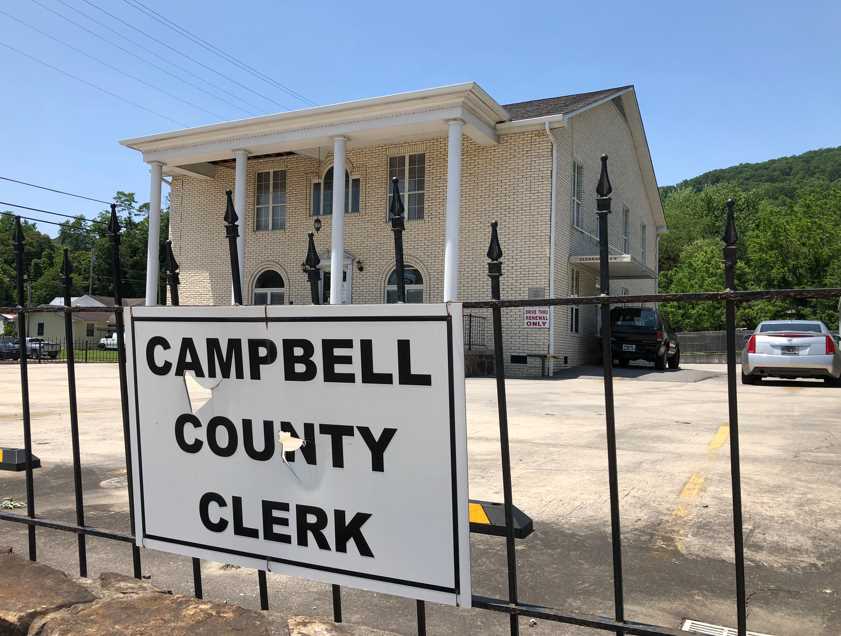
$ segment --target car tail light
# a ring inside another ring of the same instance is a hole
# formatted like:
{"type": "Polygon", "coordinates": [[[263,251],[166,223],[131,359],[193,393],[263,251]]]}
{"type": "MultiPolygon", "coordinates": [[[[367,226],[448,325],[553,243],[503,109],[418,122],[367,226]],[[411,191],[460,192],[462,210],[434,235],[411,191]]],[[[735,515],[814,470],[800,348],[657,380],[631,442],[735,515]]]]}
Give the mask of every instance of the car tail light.
{"type": "Polygon", "coordinates": [[[834,340],[832,336],[828,335],[826,337],[826,355],[833,354],[836,352],[836,345],[834,340]]]}
{"type": "Polygon", "coordinates": [[[756,337],[755,335],[751,335],[748,341],[747,346],[747,352],[750,353],[756,353],[756,337]]]}
{"type": "Polygon", "coordinates": [[[659,342],[660,341],[664,339],[664,335],[663,331],[657,331],[656,334],[656,338],[659,342]]]}

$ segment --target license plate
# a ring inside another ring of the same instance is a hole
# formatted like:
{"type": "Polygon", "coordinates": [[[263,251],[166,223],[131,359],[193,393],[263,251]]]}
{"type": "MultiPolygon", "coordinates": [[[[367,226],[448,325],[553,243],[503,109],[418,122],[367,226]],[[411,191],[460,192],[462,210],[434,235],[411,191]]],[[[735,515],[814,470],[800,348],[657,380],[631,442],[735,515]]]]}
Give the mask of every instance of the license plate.
{"type": "Polygon", "coordinates": [[[782,354],[787,355],[798,355],[799,351],[799,347],[793,346],[783,346],[782,349],[782,354]]]}
{"type": "Polygon", "coordinates": [[[622,349],[624,351],[630,352],[634,352],[636,350],[636,346],[632,344],[623,344],[622,349]]]}

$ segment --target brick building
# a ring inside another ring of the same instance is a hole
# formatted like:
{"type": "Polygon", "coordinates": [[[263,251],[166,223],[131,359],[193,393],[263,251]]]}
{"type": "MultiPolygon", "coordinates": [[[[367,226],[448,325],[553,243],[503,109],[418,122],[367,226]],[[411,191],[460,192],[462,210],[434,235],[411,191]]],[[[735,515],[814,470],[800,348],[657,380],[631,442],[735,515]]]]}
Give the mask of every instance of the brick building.
{"type": "MultiPolygon", "coordinates": [[[[336,303],[383,303],[394,299],[392,233],[387,218],[391,177],[398,177],[407,213],[405,240],[409,302],[488,299],[490,291],[485,258],[491,220],[498,220],[504,256],[503,297],[514,298],[595,294],[599,269],[594,193],[601,153],[608,153],[614,191],[610,230],[612,291],[647,292],[656,290],[658,236],[665,228],[663,210],[633,86],[504,105],[500,105],[474,82],[301,110],[125,140],[121,143],[140,152],[152,169],[150,225],[154,233],[159,212],[162,175],[171,175],[170,235],[181,270],[181,304],[230,304],[231,296],[230,269],[222,217],[226,190],[231,188],[240,221],[239,257],[246,303],[310,303],[310,290],[301,266],[316,217],[322,224],[315,240],[322,262],[324,300],[336,303]],[[332,185],[343,171],[345,188],[332,185]]],[[[534,375],[587,361],[595,347],[596,313],[592,307],[551,309],[547,321],[537,320],[526,326],[523,309],[505,310],[506,356],[513,374],[534,375]]],[[[486,315],[475,313],[469,325],[471,354],[489,350],[491,335],[486,315]]],[[[150,242],[148,277],[156,281],[159,246],[150,242]]],[[[147,285],[147,304],[158,303],[156,284],[147,285]]]]}

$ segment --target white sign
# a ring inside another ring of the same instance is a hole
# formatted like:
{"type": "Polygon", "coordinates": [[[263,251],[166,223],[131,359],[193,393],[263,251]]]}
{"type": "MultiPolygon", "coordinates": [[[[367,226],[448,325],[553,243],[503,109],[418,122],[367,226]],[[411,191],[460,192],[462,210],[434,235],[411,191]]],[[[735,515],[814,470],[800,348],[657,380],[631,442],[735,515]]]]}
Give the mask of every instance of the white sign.
{"type": "Polygon", "coordinates": [[[135,307],[126,309],[131,425],[131,444],[138,546],[435,602],[469,606],[471,601],[463,347],[461,305],[372,305],[232,307],[135,307]]]}
{"type": "Polygon", "coordinates": [[[524,307],[524,325],[528,328],[548,328],[549,324],[549,307],[524,307]]]}

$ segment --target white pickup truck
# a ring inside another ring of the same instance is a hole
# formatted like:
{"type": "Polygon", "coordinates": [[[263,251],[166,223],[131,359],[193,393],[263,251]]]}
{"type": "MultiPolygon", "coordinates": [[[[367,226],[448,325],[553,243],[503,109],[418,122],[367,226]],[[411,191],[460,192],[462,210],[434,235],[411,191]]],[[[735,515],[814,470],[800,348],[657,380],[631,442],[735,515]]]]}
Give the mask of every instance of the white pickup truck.
{"type": "Polygon", "coordinates": [[[101,338],[99,342],[99,349],[112,350],[117,350],[118,346],[116,332],[106,337],[101,338]]]}

